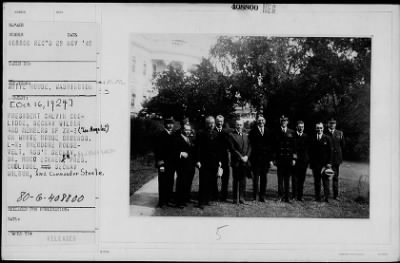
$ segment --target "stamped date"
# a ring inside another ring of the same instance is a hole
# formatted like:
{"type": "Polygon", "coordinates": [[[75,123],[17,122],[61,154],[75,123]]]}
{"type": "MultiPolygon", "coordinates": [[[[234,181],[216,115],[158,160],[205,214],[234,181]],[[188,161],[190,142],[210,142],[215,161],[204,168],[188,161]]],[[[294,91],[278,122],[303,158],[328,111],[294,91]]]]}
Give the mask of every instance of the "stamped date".
{"type": "Polygon", "coordinates": [[[46,200],[50,202],[62,202],[66,203],[68,202],[72,203],[76,202],[77,203],[82,202],[85,198],[83,194],[79,195],[67,194],[68,193],[57,194],[51,193],[48,195],[41,193],[36,194],[32,194],[28,192],[22,191],[16,201],[19,202],[23,202],[31,200],[33,200],[37,202],[46,201],[46,200]]]}

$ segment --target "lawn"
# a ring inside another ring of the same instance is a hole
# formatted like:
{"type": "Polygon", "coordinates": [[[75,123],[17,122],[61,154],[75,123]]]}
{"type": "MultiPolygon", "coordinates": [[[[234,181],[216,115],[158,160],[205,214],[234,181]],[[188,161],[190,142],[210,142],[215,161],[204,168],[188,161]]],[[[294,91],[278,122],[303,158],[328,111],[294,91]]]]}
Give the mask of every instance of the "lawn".
{"type": "MultiPolygon", "coordinates": [[[[304,190],[304,202],[292,201],[289,203],[280,202],[277,197],[277,180],[276,169],[274,166],[268,174],[267,195],[267,199],[265,203],[255,201],[251,201],[252,191],[252,180],[247,178],[246,197],[247,203],[243,205],[237,205],[232,203],[232,192],[227,202],[214,202],[202,209],[197,208],[195,202],[182,209],[172,207],[168,207],[161,209],[157,208],[154,215],[159,216],[208,216],[231,217],[301,217],[324,218],[369,218],[369,165],[364,163],[352,163],[346,162],[341,166],[340,175],[340,200],[336,201],[332,200],[328,203],[314,201],[314,195],[313,178],[310,170],[308,170],[304,190]]],[[[198,182],[198,173],[196,172],[192,187],[192,198],[194,202],[197,198],[198,182]]],[[[231,184],[229,189],[232,189],[231,184]]]]}

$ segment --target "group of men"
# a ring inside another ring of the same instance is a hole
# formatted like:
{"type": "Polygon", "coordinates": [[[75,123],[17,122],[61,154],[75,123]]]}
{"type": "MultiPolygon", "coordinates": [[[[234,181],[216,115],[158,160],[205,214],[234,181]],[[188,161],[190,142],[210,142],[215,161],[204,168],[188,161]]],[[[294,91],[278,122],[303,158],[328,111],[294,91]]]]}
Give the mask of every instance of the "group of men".
{"type": "Polygon", "coordinates": [[[285,115],[280,118],[280,128],[276,130],[270,130],[266,128],[266,121],[263,115],[258,115],[254,126],[248,134],[244,131],[244,122],[240,119],[236,120],[234,129],[224,128],[224,117],[219,115],[215,118],[210,116],[205,119],[205,129],[195,133],[187,119],[181,123],[180,130],[174,131],[174,118],[165,119],[165,128],[155,140],[155,157],[158,170],[159,196],[159,208],[166,205],[184,208],[191,200],[191,189],[196,167],[199,171],[199,184],[198,207],[203,208],[212,201],[227,201],[230,170],[232,170],[233,186],[233,203],[246,203],[244,198],[247,178],[252,178],[253,184],[253,199],[265,203],[267,183],[267,175],[272,165],[277,166],[278,188],[279,201],[290,202],[290,198],[303,201],[303,189],[308,165],[312,170],[314,179],[315,201],[321,201],[321,180],[323,185],[324,193],[323,198],[326,203],[330,195],[329,187],[330,177],[332,176],[333,199],[337,199],[339,195],[338,183],[339,179],[339,167],[342,161],[342,154],[344,146],[343,132],[336,129],[336,120],[330,119],[328,123],[328,128],[324,133],[324,124],[318,121],[315,125],[315,135],[309,136],[304,131],[304,121],[298,120],[295,132],[288,128],[288,119],[285,115]],[[173,194],[175,171],[177,175],[175,196],[173,194]],[[218,178],[221,178],[221,191],[218,186],[218,178]]]}

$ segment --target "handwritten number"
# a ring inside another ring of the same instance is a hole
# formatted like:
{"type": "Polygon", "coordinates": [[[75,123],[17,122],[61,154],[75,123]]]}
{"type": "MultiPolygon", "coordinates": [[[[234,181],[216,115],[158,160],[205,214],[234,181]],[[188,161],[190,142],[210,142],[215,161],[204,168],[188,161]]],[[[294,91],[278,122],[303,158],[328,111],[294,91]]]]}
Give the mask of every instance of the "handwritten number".
{"type": "Polygon", "coordinates": [[[222,225],[224,226],[217,227],[216,234],[218,236],[217,240],[220,240],[222,237],[219,231],[221,231],[219,230],[225,227],[228,227],[230,225],[222,225]]]}

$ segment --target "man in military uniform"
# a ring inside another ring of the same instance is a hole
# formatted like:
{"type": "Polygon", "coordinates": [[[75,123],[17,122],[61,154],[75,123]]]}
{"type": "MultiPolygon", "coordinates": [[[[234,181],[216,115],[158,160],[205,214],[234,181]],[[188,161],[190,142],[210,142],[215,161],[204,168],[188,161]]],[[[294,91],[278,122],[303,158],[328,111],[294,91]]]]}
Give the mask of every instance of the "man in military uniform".
{"type": "MultiPolygon", "coordinates": [[[[222,183],[221,184],[220,201],[226,201],[228,192],[228,187],[230,175],[229,158],[229,136],[230,130],[224,127],[224,118],[221,114],[216,117],[216,125],[215,129],[218,133],[218,153],[219,153],[222,165],[222,170],[223,172],[221,178],[222,183]]],[[[214,194],[214,198],[218,198],[218,193],[217,176],[215,182],[214,194]]]]}
{"type": "Polygon", "coordinates": [[[343,151],[345,144],[344,136],[342,131],[336,129],[336,120],[333,118],[331,118],[328,123],[328,130],[324,133],[331,138],[332,146],[332,168],[334,172],[333,178],[332,179],[333,197],[336,201],[339,195],[339,167],[343,160],[343,151]]]}
{"type": "Polygon", "coordinates": [[[297,123],[295,137],[295,141],[297,157],[293,177],[296,180],[292,180],[292,188],[295,187],[297,192],[297,197],[296,195],[298,201],[303,201],[303,191],[306,173],[309,161],[309,139],[308,135],[304,131],[304,122],[300,120],[297,123]]]}
{"type": "Polygon", "coordinates": [[[269,170],[270,166],[270,162],[272,159],[272,150],[270,138],[270,135],[265,126],[265,120],[264,116],[260,114],[256,119],[256,124],[250,132],[249,137],[252,150],[252,153],[250,157],[250,160],[253,173],[253,199],[256,200],[258,194],[260,202],[265,202],[265,198],[267,183],[267,174],[269,170]]]}
{"type": "Polygon", "coordinates": [[[322,179],[324,190],[324,198],[325,202],[328,202],[329,192],[329,179],[327,175],[322,171],[327,168],[331,168],[332,146],[330,138],[326,135],[322,133],[324,128],[322,122],[318,122],[315,127],[316,133],[311,140],[310,147],[310,166],[313,172],[314,179],[315,195],[316,201],[321,201],[321,195],[320,197],[321,187],[321,179],[322,179]]]}
{"type": "Polygon", "coordinates": [[[288,123],[288,118],[283,115],[280,119],[280,128],[275,135],[274,145],[274,161],[277,167],[278,183],[278,193],[280,200],[284,200],[285,202],[289,202],[289,188],[290,178],[292,171],[294,165],[295,165],[297,157],[295,150],[295,144],[294,131],[287,127],[288,123]]]}
{"type": "Polygon", "coordinates": [[[251,151],[251,147],[249,142],[248,135],[243,132],[244,122],[240,119],[235,121],[235,130],[230,135],[231,167],[232,165],[233,181],[233,203],[238,203],[245,204],[245,200],[244,198],[246,186],[246,177],[249,177],[251,173],[250,169],[249,158],[251,151]]]}
{"type": "Polygon", "coordinates": [[[174,182],[174,174],[175,176],[177,158],[175,152],[176,137],[174,133],[174,119],[172,117],[164,119],[164,128],[158,135],[155,140],[155,154],[156,166],[158,169],[158,178],[159,200],[158,206],[162,207],[165,205],[172,205],[172,198],[174,182]]]}
{"type": "Polygon", "coordinates": [[[215,129],[215,121],[214,117],[210,116],[205,119],[206,125],[206,129],[200,132],[199,131],[196,142],[197,146],[197,152],[196,165],[199,170],[199,208],[203,209],[204,205],[208,205],[211,200],[213,192],[215,188],[215,182],[219,166],[222,166],[219,153],[218,155],[218,133],[215,129]]]}

